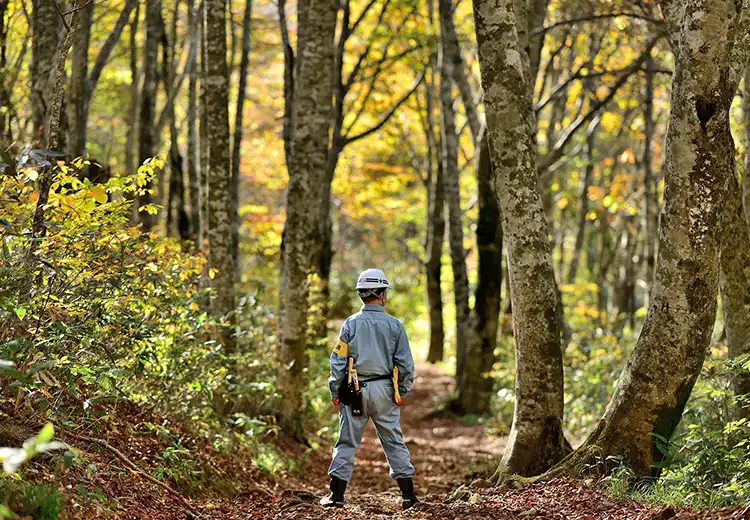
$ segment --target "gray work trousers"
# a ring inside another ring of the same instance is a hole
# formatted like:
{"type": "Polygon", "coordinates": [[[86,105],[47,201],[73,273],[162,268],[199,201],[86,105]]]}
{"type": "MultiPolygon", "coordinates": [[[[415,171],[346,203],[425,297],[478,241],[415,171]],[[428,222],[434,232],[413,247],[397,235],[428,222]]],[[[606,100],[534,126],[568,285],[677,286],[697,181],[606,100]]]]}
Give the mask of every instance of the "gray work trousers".
{"type": "Polygon", "coordinates": [[[411,478],[414,474],[414,468],[410,461],[410,454],[404,442],[400,424],[400,408],[393,403],[394,392],[392,380],[378,380],[361,385],[363,405],[363,416],[353,418],[351,407],[340,405],[339,436],[334,448],[332,462],[327,474],[348,482],[353,474],[355,450],[359,447],[363,433],[369,419],[373,420],[381,446],[383,449],[390,467],[389,475],[393,479],[411,478]]]}

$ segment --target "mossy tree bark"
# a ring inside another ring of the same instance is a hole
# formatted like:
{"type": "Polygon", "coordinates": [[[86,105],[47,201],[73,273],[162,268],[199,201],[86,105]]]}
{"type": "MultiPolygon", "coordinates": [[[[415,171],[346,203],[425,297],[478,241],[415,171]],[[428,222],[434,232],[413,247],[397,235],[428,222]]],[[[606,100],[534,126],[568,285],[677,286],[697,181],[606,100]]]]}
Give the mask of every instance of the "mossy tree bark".
{"type": "Polygon", "coordinates": [[[556,291],[547,223],[537,179],[535,144],[533,140],[534,117],[527,62],[519,48],[514,7],[510,0],[474,0],[474,13],[492,161],[494,168],[494,188],[500,210],[507,250],[516,348],[516,403],[513,424],[507,448],[498,468],[498,475],[505,472],[526,475],[540,474],[563,457],[567,450],[562,428],[563,398],[562,360],[556,291]]]}
{"type": "Polygon", "coordinates": [[[605,471],[612,457],[623,457],[638,476],[659,474],[654,464],[664,458],[658,446],[659,438],[670,438],[679,422],[686,403],[703,364],[714,325],[719,273],[719,245],[727,186],[733,175],[733,144],[729,128],[729,110],[734,92],[730,78],[730,58],[738,28],[739,15],[736,3],[725,0],[689,0],[685,5],[672,88],[670,116],[666,141],[665,194],[659,230],[660,246],[650,308],[634,351],[620,378],[616,391],[596,429],[581,448],[559,467],[557,471],[578,472],[585,467],[605,471]]]}
{"type": "MultiPolygon", "coordinates": [[[[204,0],[204,27],[206,66],[203,79],[209,87],[204,98],[205,104],[208,144],[208,227],[207,234],[209,250],[208,257],[208,269],[216,271],[210,285],[216,290],[210,304],[216,313],[223,316],[231,315],[234,309],[235,258],[233,248],[233,188],[230,166],[228,95],[229,97],[229,73],[226,60],[227,50],[226,21],[226,0],[204,0]]],[[[233,331],[226,331],[223,338],[227,349],[234,350],[233,331]]]]}
{"type": "Polygon", "coordinates": [[[281,366],[278,383],[280,420],[284,428],[297,435],[301,434],[299,419],[303,407],[304,371],[307,364],[306,348],[309,292],[308,275],[311,268],[313,248],[318,230],[318,208],[321,202],[329,142],[329,128],[333,112],[334,37],[336,24],[337,2],[330,0],[309,0],[301,8],[296,72],[294,76],[294,101],[290,118],[290,134],[289,178],[286,200],[286,217],[282,253],[283,270],[280,279],[280,313],[279,328],[280,340],[279,359],[281,366]]]}

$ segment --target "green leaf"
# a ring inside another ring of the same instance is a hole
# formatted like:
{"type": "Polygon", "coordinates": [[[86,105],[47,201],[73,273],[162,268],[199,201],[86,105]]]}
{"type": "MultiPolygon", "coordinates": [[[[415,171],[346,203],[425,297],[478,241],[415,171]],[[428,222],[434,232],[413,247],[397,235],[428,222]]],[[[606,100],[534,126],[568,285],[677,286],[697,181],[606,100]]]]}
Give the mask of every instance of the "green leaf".
{"type": "Polygon", "coordinates": [[[19,320],[23,320],[27,313],[26,309],[22,307],[19,307],[15,308],[15,313],[19,320]]]}
{"type": "Polygon", "coordinates": [[[54,436],[54,427],[52,423],[47,423],[42,429],[37,436],[34,443],[38,444],[50,442],[54,436]]]}

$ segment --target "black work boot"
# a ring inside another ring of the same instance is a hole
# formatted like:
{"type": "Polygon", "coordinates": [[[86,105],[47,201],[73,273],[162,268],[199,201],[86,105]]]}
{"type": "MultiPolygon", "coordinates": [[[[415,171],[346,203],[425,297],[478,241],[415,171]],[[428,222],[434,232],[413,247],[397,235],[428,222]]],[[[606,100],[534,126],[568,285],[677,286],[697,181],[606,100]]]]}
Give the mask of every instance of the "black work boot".
{"type": "Polygon", "coordinates": [[[408,509],[418,503],[420,503],[416,496],[414,490],[413,482],[412,478],[405,478],[401,479],[398,479],[397,482],[401,491],[402,497],[402,507],[404,510],[408,509]]]}
{"type": "Polygon", "coordinates": [[[345,490],[348,482],[331,476],[330,488],[331,493],[320,500],[320,505],[327,507],[343,507],[345,490]]]}

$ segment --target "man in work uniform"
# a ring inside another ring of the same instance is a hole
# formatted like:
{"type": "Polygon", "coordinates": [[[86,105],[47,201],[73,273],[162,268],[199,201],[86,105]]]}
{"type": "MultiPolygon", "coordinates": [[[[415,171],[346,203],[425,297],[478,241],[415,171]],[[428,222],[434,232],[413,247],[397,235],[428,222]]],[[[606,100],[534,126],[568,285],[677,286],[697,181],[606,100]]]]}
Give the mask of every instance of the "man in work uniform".
{"type": "Polygon", "coordinates": [[[349,317],[342,326],[339,339],[330,357],[330,370],[329,385],[333,403],[340,409],[339,437],[333,451],[332,462],[328,472],[331,478],[329,495],[321,500],[321,505],[328,507],[343,507],[345,489],[353,473],[355,450],[359,447],[365,426],[372,419],[390,467],[390,477],[396,480],[402,493],[402,506],[405,510],[417,503],[412,480],[414,472],[400,426],[400,400],[394,387],[394,368],[398,369],[398,394],[403,398],[413,387],[414,365],[405,329],[399,320],[384,312],[390,286],[383,271],[369,268],[359,275],[356,288],[364,304],[359,312],[349,317]],[[339,404],[339,388],[348,376],[350,356],[357,372],[362,399],[362,416],[353,416],[352,407],[339,404]]]}

